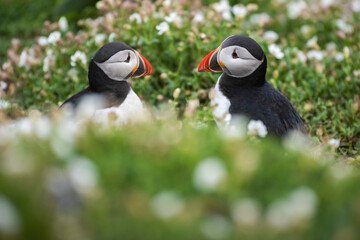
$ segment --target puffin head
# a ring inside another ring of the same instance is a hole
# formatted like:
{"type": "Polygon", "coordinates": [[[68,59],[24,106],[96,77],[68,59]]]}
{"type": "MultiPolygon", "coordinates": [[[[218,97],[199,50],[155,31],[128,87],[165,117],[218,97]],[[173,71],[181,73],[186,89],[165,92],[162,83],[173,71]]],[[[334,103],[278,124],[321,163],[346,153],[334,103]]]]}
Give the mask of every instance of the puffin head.
{"type": "Polygon", "coordinates": [[[234,35],[227,38],[223,41],[219,47],[207,55],[201,62],[198,68],[198,72],[224,72],[225,74],[235,78],[244,78],[252,75],[255,71],[259,72],[263,72],[264,76],[266,72],[266,57],[262,49],[258,43],[250,37],[238,35],[234,35]]]}
{"type": "Polygon", "coordinates": [[[148,75],[152,75],[153,71],[152,67],[146,58],[130,47],[123,43],[119,42],[112,42],[105,45],[98,50],[90,62],[89,69],[89,80],[95,77],[99,78],[99,75],[105,75],[109,79],[117,81],[124,81],[128,78],[131,77],[135,78],[148,75]]]}

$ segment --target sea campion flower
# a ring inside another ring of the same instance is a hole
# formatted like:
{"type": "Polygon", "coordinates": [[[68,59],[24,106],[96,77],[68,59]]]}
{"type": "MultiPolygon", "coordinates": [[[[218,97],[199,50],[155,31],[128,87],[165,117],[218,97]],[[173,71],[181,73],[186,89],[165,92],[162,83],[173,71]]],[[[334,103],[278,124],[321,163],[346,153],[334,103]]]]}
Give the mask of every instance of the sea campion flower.
{"type": "Polygon", "coordinates": [[[179,214],[184,208],[184,203],[183,201],[177,193],[172,191],[164,191],[159,193],[152,199],[151,203],[152,209],[154,213],[158,218],[166,220],[171,218],[179,214]]]}
{"type": "Polygon", "coordinates": [[[352,33],[353,31],[353,26],[347,23],[346,20],[342,19],[338,19],[337,21],[336,19],[336,24],[339,30],[343,31],[345,33],[352,33]]]}
{"type": "Polygon", "coordinates": [[[271,54],[275,56],[275,58],[280,59],[282,59],[284,57],[284,53],[281,50],[279,46],[275,44],[272,44],[268,46],[268,49],[271,54]]]}
{"type": "Polygon", "coordinates": [[[260,204],[257,200],[249,198],[242,198],[237,201],[232,207],[231,213],[232,217],[234,220],[238,225],[247,226],[253,226],[260,220],[261,216],[261,208],[260,204]]]}
{"type": "Polygon", "coordinates": [[[254,25],[258,25],[261,26],[266,24],[269,23],[271,18],[270,17],[267,13],[258,13],[260,14],[255,14],[251,15],[250,20],[249,18],[250,23],[254,25]]]}
{"type": "Polygon", "coordinates": [[[257,135],[261,137],[265,137],[268,133],[267,129],[263,122],[260,120],[251,120],[248,125],[248,135],[257,135]]]}
{"type": "Polygon", "coordinates": [[[273,31],[266,31],[263,36],[265,40],[266,39],[268,42],[272,43],[277,41],[278,39],[279,38],[277,33],[273,31]]]}
{"type": "Polygon", "coordinates": [[[207,158],[203,160],[196,166],[196,167],[193,174],[193,182],[196,188],[202,191],[208,192],[211,191],[215,190],[225,178],[226,176],[226,171],[225,167],[223,163],[220,159],[216,158],[207,158]]]}
{"type": "Polygon", "coordinates": [[[228,21],[232,19],[231,14],[231,8],[229,4],[228,0],[220,0],[222,1],[213,4],[212,6],[214,10],[218,13],[221,13],[223,19],[228,21]]]}
{"type": "Polygon", "coordinates": [[[68,29],[68,22],[65,16],[62,16],[59,20],[58,25],[59,23],[59,27],[61,31],[67,31],[68,29]]]}
{"type": "Polygon", "coordinates": [[[46,46],[48,43],[48,38],[44,36],[41,36],[40,38],[39,36],[38,43],[40,46],[46,46]]]}
{"type": "Polygon", "coordinates": [[[77,50],[74,55],[71,56],[71,66],[76,66],[76,62],[79,61],[84,65],[86,64],[87,60],[85,53],[81,52],[82,51],[77,50]]]}
{"type": "Polygon", "coordinates": [[[248,12],[246,7],[242,5],[236,5],[231,8],[231,10],[232,12],[236,18],[243,18],[247,15],[247,11],[248,12]]]}
{"type": "Polygon", "coordinates": [[[314,59],[318,61],[321,61],[324,57],[324,56],[323,52],[316,50],[312,50],[307,53],[307,57],[310,59],[314,59]]]}
{"type": "Polygon", "coordinates": [[[18,66],[20,67],[24,67],[28,69],[29,67],[27,63],[28,55],[27,51],[25,50],[23,50],[20,55],[18,66]]]}
{"type": "Polygon", "coordinates": [[[328,145],[332,148],[334,148],[334,149],[339,147],[340,145],[340,141],[341,140],[332,138],[328,141],[328,145]]]}
{"type": "Polygon", "coordinates": [[[50,34],[47,40],[48,40],[48,43],[51,44],[55,45],[61,38],[61,33],[59,31],[55,31],[51,33],[50,34]]]}
{"type": "Polygon", "coordinates": [[[10,107],[10,103],[8,101],[4,100],[3,101],[0,97],[0,109],[8,109],[6,108],[10,107]]]}
{"type": "Polygon", "coordinates": [[[194,14],[193,22],[196,23],[204,23],[205,18],[203,13],[201,11],[197,11],[195,15],[194,14]]]}
{"type": "Polygon", "coordinates": [[[298,1],[291,2],[287,4],[287,9],[289,18],[294,19],[298,18],[304,10],[308,7],[306,2],[302,0],[298,0],[298,1]]]}
{"type": "Polygon", "coordinates": [[[104,34],[96,34],[94,38],[96,44],[98,45],[102,43],[104,43],[102,42],[106,39],[106,35],[104,34]]]}
{"type": "Polygon", "coordinates": [[[179,25],[181,25],[183,20],[182,21],[182,17],[177,14],[176,12],[172,12],[171,14],[170,12],[170,15],[165,17],[164,20],[169,23],[175,23],[179,25]]]}
{"type": "Polygon", "coordinates": [[[158,30],[158,35],[163,35],[164,33],[169,31],[170,30],[169,25],[167,22],[164,22],[160,23],[160,24],[156,26],[156,30],[158,30]]]}
{"type": "Polygon", "coordinates": [[[129,19],[132,23],[132,21],[136,21],[137,24],[141,24],[142,20],[140,14],[136,13],[132,13],[134,14],[130,15],[129,19]]]}
{"type": "Polygon", "coordinates": [[[109,42],[113,42],[114,40],[117,36],[115,33],[111,33],[108,38],[108,39],[109,42]]]}

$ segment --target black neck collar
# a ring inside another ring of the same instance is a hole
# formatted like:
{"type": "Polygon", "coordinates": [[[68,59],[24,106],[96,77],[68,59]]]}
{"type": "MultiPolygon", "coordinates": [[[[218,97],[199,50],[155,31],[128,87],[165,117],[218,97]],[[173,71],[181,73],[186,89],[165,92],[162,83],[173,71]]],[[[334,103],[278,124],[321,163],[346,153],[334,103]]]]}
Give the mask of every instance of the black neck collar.
{"type": "Polygon", "coordinates": [[[266,81],[265,78],[267,66],[267,61],[265,56],[264,55],[264,60],[260,66],[251,74],[245,77],[240,78],[234,77],[228,75],[224,72],[221,77],[219,81],[219,86],[222,93],[229,98],[231,98],[236,91],[240,89],[248,88],[253,87],[259,87],[265,84],[266,81]]]}
{"type": "Polygon", "coordinates": [[[99,93],[110,92],[114,93],[117,97],[122,98],[126,97],[126,96],[130,90],[130,87],[126,80],[122,81],[120,81],[114,80],[108,77],[103,71],[103,70],[98,67],[94,61],[95,60],[91,60],[89,66],[89,71],[88,76],[89,82],[89,86],[92,91],[95,92],[99,93]]]}

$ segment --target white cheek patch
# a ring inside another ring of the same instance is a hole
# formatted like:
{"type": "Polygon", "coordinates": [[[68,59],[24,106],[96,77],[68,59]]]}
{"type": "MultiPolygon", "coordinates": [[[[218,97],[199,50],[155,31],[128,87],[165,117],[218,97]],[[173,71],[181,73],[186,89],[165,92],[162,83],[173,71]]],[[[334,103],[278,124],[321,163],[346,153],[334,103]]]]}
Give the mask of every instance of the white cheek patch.
{"type": "Polygon", "coordinates": [[[245,77],[251,74],[261,65],[264,60],[265,59],[259,60],[250,54],[245,48],[237,46],[231,46],[226,48],[222,49],[219,57],[220,61],[225,64],[227,71],[224,71],[229,75],[235,77],[245,77]],[[238,57],[239,58],[233,58],[232,56],[234,52],[234,49],[236,53],[238,57]]]}
{"type": "Polygon", "coordinates": [[[97,63],[95,62],[100,69],[102,69],[105,74],[110,78],[114,80],[122,81],[126,79],[130,74],[136,65],[137,63],[136,57],[134,53],[129,51],[122,51],[115,54],[103,63],[97,63]],[[130,52],[130,60],[129,62],[125,62],[129,55],[130,52]]]}

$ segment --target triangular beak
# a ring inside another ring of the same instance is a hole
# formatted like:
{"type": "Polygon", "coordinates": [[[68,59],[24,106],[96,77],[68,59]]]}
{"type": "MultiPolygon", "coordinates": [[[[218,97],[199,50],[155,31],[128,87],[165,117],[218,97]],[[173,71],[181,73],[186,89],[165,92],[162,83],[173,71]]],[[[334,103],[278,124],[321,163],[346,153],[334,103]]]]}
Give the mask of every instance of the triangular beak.
{"type": "Polygon", "coordinates": [[[198,72],[222,72],[222,69],[218,63],[217,58],[219,48],[216,49],[210,53],[203,59],[198,67],[198,72]]]}
{"type": "Polygon", "coordinates": [[[139,60],[139,64],[136,69],[135,67],[133,71],[134,72],[131,77],[135,78],[149,75],[153,75],[153,69],[151,65],[148,60],[139,53],[137,52],[139,60]]]}

